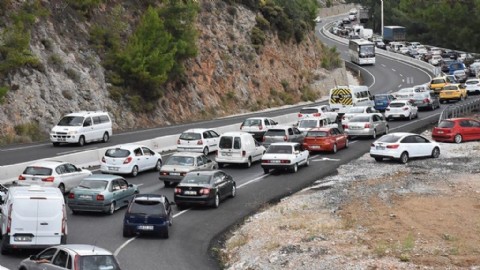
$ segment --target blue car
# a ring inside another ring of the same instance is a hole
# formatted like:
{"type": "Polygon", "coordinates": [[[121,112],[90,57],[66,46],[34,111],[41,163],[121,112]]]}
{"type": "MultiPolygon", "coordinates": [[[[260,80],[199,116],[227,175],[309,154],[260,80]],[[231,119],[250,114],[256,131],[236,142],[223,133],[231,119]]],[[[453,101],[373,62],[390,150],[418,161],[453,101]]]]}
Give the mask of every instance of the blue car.
{"type": "Polygon", "coordinates": [[[165,238],[169,238],[169,228],[173,222],[173,212],[171,206],[176,204],[173,202],[169,202],[166,196],[155,194],[137,194],[129,204],[127,212],[125,213],[123,227],[123,237],[130,237],[134,235],[157,235],[165,238]]]}
{"type": "Polygon", "coordinates": [[[374,108],[379,111],[385,111],[386,107],[387,108],[391,101],[395,100],[395,98],[393,95],[389,94],[378,94],[374,96],[374,108]]]}
{"type": "Polygon", "coordinates": [[[84,211],[93,212],[102,212],[110,214],[113,214],[115,210],[127,205],[129,200],[136,194],[139,193],[138,185],[130,184],[122,177],[115,175],[97,174],[93,174],[80,181],[79,185],[71,190],[67,197],[67,204],[73,214],[84,211]]]}

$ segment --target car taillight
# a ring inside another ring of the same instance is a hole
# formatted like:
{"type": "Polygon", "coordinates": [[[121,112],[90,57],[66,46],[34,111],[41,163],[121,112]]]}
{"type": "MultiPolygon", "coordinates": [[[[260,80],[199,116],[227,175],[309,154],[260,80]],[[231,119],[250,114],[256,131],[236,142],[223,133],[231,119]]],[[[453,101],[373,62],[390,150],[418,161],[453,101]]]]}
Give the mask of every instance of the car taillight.
{"type": "Polygon", "coordinates": [[[210,189],[206,188],[202,188],[201,190],[200,188],[199,194],[208,195],[210,193],[210,189]]]}
{"type": "Polygon", "coordinates": [[[102,163],[106,163],[105,157],[102,157],[101,161],[102,163]]]}
{"type": "Polygon", "coordinates": [[[371,147],[375,147],[375,144],[373,143],[372,142],[371,147]]]}
{"type": "Polygon", "coordinates": [[[177,187],[174,189],[174,193],[177,194],[181,194],[181,189],[177,187]]]}
{"type": "Polygon", "coordinates": [[[103,201],[104,199],[104,195],[100,194],[97,194],[96,199],[98,201],[103,201]]]}
{"type": "Polygon", "coordinates": [[[163,171],[160,171],[160,175],[168,175],[168,173],[163,171]]]}
{"type": "Polygon", "coordinates": [[[284,136],[284,141],[287,141],[288,139],[288,137],[286,136],[284,136]]]}
{"type": "Polygon", "coordinates": [[[270,163],[270,160],[262,160],[261,163],[270,163]]]}
{"type": "Polygon", "coordinates": [[[298,116],[299,117],[303,117],[303,114],[299,113],[298,116]]]}
{"type": "Polygon", "coordinates": [[[370,128],[371,127],[370,123],[366,123],[364,126],[364,128],[370,128]]]}
{"type": "Polygon", "coordinates": [[[259,130],[262,130],[263,129],[262,125],[260,125],[258,126],[259,130]]]}
{"type": "Polygon", "coordinates": [[[427,98],[422,101],[425,103],[430,103],[430,100],[427,98]]]}
{"type": "Polygon", "coordinates": [[[178,139],[177,142],[177,144],[180,144],[180,139],[178,139]]]}
{"type": "Polygon", "coordinates": [[[18,180],[26,180],[26,179],[23,175],[19,175],[18,180]]]}
{"type": "Polygon", "coordinates": [[[186,172],[182,172],[181,171],[180,176],[185,176],[187,173],[186,172]]]}
{"type": "Polygon", "coordinates": [[[43,183],[44,182],[53,182],[54,181],[54,177],[52,176],[48,176],[50,177],[46,177],[41,179],[43,183]]]}
{"type": "Polygon", "coordinates": [[[314,113],[313,115],[314,117],[318,117],[321,116],[321,113],[314,113]]]}
{"type": "Polygon", "coordinates": [[[8,212],[7,224],[6,231],[7,234],[11,232],[11,224],[12,220],[11,219],[12,209],[13,205],[11,204],[10,204],[8,212]]]}
{"type": "Polygon", "coordinates": [[[397,144],[393,144],[391,145],[387,145],[386,148],[391,149],[396,149],[401,145],[397,144]]]}
{"type": "Polygon", "coordinates": [[[346,124],[342,125],[343,127],[343,129],[348,129],[348,125],[346,124]]]}
{"type": "Polygon", "coordinates": [[[288,164],[291,163],[290,160],[281,160],[280,163],[288,164]]]}
{"type": "Polygon", "coordinates": [[[410,108],[407,107],[404,107],[403,110],[406,111],[410,108]]]}
{"type": "Polygon", "coordinates": [[[124,160],[123,164],[127,164],[131,162],[132,161],[132,157],[128,157],[124,160]]]}
{"type": "Polygon", "coordinates": [[[384,110],[389,111],[390,111],[390,108],[387,108],[384,110]]]}
{"type": "Polygon", "coordinates": [[[242,151],[242,157],[245,157],[246,155],[246,151],[242,151]]]}
{"type": "Polygon", "coordinates": [[[68,195],[69,200],[70,199],[74,199],[75,197],[74,193],[70,192],[68,195]]]}
{"type": "Polygon", "coordinates": [[[198,140],[197,143],[197,145],[203,145],[203,141],[202,140],[198,140]]]}

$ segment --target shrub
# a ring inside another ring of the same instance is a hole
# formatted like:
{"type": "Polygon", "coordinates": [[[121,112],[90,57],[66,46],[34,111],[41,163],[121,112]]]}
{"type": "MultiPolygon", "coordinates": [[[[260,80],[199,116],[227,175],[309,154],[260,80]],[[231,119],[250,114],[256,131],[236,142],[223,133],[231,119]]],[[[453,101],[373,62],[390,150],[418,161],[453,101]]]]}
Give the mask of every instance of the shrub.
{"type": "Polygon", "coordinates": [[[324,68],[328,70],[332,70],[341,66],[342,60],[340,59],[340,55],[337,51],[336,47],[332,47],[325,50],[324,49],[324,53],[322,56],[321,64],[322,68],[324,68]]]}
{"type": "Polygon", "coordinates": [[[266,30],[270,29],[270,25],[269,21],[264,18],[261,14],[258,14],[256,17],[256,26],[261,29],[264,30],[266,30]]]}
{"type": "Polygon", "coordinates": [[[9,90],[7,87],[3,86],[1,87],[0,88],[0,104],[3,104],[5,100],[5,97],[9,90]]]}
{"type": "Polygon", "coordinates": [[[59,67],[63,65],[63,61],[61,57],[57,54],[52,54],[54,55],[50,55],[47,61],[48,61],[49,64],[54,66],[59,67]]]}
{"type": "Polygon", "coordinates": [[[302,96],[303,97],[301,97],[303,101],[315,101],[318,97],[318,93],[317,93],[309,87],[305,86],[301,89],[302,96]]]}
{"type": "Polygon", "coordinates": [[[31,122],[29,123],[21,124],[14,127],[16,134],[21,138],[17,138],[21,141],[38,141],[46,139],[47,135],[43,132],[41,130],[39,126],[38,122],[31,122]]]}
{"type": "Polygon", "coordinates": [[[79,82],[81,78],[80,74],[75,70],[71,68],[67,68],[65,71],[66,75],[73,81],[75,82],[79,82]]]}
{"type": "Polygon", "coordinates": [[[71,6],[77,10],[81,11],[82,13],[86,13],[99,6],[100,3],[102,3],[102,0],[67,0],[67,3],[71,6]]]}
{"type": "Polygon", "coordinates": [[[252,28],[250,37],[252,42],[252,44],[257,45],[263,46],[266,38],[265,35],[265,33],[259,28],[255,26],[255,27],[252,28]]]}

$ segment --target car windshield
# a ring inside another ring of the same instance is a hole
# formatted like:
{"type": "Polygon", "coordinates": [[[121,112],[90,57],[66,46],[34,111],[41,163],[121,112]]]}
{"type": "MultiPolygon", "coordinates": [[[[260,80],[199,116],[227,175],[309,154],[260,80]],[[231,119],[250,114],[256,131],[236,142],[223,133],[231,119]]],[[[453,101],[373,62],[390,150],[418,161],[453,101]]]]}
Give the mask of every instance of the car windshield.
{"type": "Polygon", "coordinates": [[[82,180],[79,185],[79,187],[88,189],[97,190],[105,190],[107,186],[108,182],[109,181],[99,180],[82,180]]]}
{"type": "Polygon", "coordinates": [[[396,108],[405,106],[405,103],[397,102],[393,102],[388,106],[396,108]]]}
{"type": "Polygon", "coordinates": [[[127,157],[130,155],[130,151],[125,149],[121,149],[115,148],[117,149],[109,149],[105,152],[105,156],[113,158],[122,158],[127,157]]]}
{"type": "Polygon", "coordinates": [[[66,116],[61,119],[57,125],[60,126],[82,126],[84,119],[84,117],[74,116],[66,116]]]}
{"type": "Polygon", "coordinates": [[[307,131],[306,137],[327,137],[328,135],[329,134],[325,131],[309,131],[308,133],[307,131]]]}
{"type": "Polygon", "coordinates": [[[212,178],[211,175],[204,175],[197,173],[190,173],[186,175],[185,175],[184,179],[180,182],[182,183],[186,183],[203,184],[209,184],[212,178]]]}
{"type": "Polygon", "coordinates": [[[360,46],[360,48],[359,52],[360,56],[364,56],[363,55],[368,57],[370,56],[374,56],[375,54],[375,48],[373,44],[371,45],[364,45],[360,46]]]}
{"type": "Polygon", "coordinates": [[[367,116],[356,116],[351,119],[350,122],[370,122],[370,116],[366,115],[367,116]]]}
{"type": "Polygon", "coordinates": [[[185,132],[181,134],[180,137],[181,140],[200,140],[201,138],[201,134],[199,133],[187,132],[185,132]]]}
{"type": "Polygon", "coordinates": [[[193,166],[194,164],[194,158],[189,156],[172,156],[166,161],[165,165],[172,165],[189,166],[193,166]]]}
{"type": "Polygon", "coordinates": [[[303,114],[313,114],[318,112],[318,109],[314,108],[304,108],[300,110],[300,113],[303,114]]]}
{"type": "Polygon", "coordinates": [[[267,130],[267,131],[264,136],[285,136],[286,134],[285,130],[281,129],[271,129],[267,130]]]}
{"type": "Polygon", "coordinates": [[[317,126],[317,122],[319,121],[315,120],[303,120],[299,123],[298,127],[303,128],[310,128],[315,127],[317,126]]]}
{"type": "Polygon", "coordinates": [[[292,147],[289,145],[270,145],[267,150],[266,153],[274,153],[291,154],[292,152],[292,147]]]}
{"type": "Polygon", "coordinates": [[[364,108],[362,107],[352,107],[348,109],[347,113],[362,113],[364,112],[364,108]]]}
{"type": "Polygon", "coordinates": [[[445,83],[445,80],[443,79],[433,79],[431,82],[431,84],[438,84],[445,83]]]}
{"type": "Polygon", "coordinates": [[[479,81],[477,80],[469,80],[464,84],[469,85],[474,85],[479,83],[479,81]]]}
{"type": "Polygon", "coordinates": [[[388,97],[385,95],[376,95],[375,98],[375,100],[388,100],[388,97]]]}
{"type": "Polygon", "coordinates": [[[39,167],[33,166],[29,166],[24,170],[23,174],[34,175],[44,175],[42,176],[52,175],[52,170],[51,168],[39,167]]]}
{"type": "Polygon", "coordinates": [[[260,119],[248,119],[244,120],[244,121],[242,125],[245,126],[261,126],[262,120],[260,119]]]}
{"type": "Polygon", "coordinates": [[[395,134],[388,134],[381,137],[381,138],[377,140],[377,142],[392,143],[396,142],[403,137],[395,134]]]}
{"type": "MultiPolygon", "coordinates": [[[[80,266],[79,270],[120,270],[120,268],[118,264],[113,255],[94,255],[90,256],[80,256],[78,261],[78,265],[80,266]]],[[[77,261],[77,258],[75,258],[75,261],[77,261]]]]}
{"type": "Polygon", "coordinates": [[[453,121],[443,120],[439,123],[438,127],[441,128],[452,128],[454,127],[454,123],[453,121]]]}
{"type": "Polygon", "coordinates": [[[443,86],[443,90],[458,90],[457,86],[452,85],[448,85],[444,87],[443,86]]]}
{"type": "Polygon", "coordinates": [[[219,148],[222,149],[231,149],[233,145],[233,137],[231,136],[222,136],[219,143],[219,148]]]}
{"type": "Polygon", "coordinates": [[[141,199],[143,200],[135,200],[131,206],[129,210],[129,213],[136,213],[152,215],[157,215],[166,216],[166,212],[161,202],[157,200],[145,200],[141,199]]]}

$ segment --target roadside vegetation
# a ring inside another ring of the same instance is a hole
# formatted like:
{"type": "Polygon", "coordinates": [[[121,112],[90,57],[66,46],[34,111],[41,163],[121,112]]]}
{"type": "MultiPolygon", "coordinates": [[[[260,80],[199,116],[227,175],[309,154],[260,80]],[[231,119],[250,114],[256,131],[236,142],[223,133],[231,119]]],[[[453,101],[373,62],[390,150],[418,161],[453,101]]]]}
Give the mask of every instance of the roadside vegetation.
{"type": "MultiPolygon", "coordinates": [[[[480,2],[475,0],[464,0],[460,1],[444,0],[429,1],[409,0],[400,0],[398,1],[383,1],[384,5],[384,25],[400,25],[406,27],[408,40],[416,41],[434,46],[470,52],[480,52],[480,43],[477,42],[480,37],[478,30],[480,23],[480,2]]],[[[358,3],[365,7],[369,7],[372,18],[368,23],[377,33],[381,33],[381,12],[380,1],[376,0],[347,0],[348,3],[358,3]]]]}

